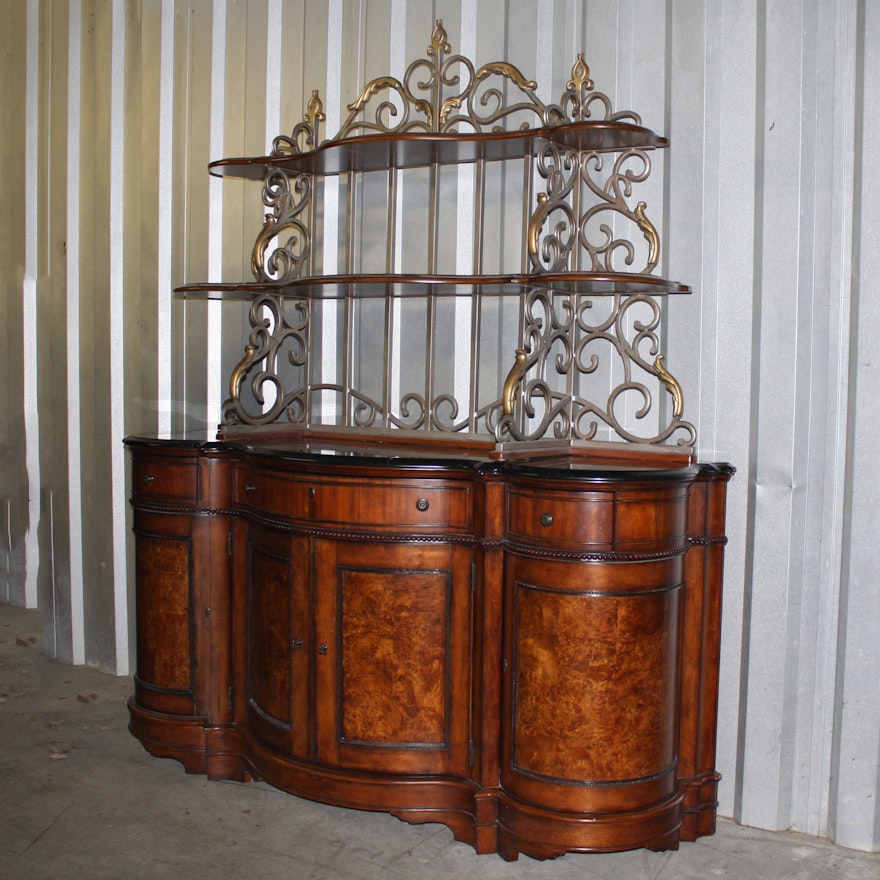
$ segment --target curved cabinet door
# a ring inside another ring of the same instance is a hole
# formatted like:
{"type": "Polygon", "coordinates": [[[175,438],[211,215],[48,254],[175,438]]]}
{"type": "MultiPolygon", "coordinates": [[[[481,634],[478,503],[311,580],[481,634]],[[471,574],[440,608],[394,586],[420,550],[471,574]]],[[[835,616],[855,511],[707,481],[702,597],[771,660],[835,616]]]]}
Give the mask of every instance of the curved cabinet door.
{"type": "Polygon", "coordinates": [[[393,543],[315,540],[316,637],[317,753],[319,762],[347,768],[398,773],[419,773],[465,776],[468,770],[472,552],[469,547],[435,543],[393,543]]]}
{"type": "Polygon", "coordinates": [[[196,716],[201,709],[196,691],[197,647],[193,612],[193,571],[198,561],[193,539],[193,517],[185,514],[158,514],[135,511],[135,548],[137,644],[137,664],[134,678],[136,701],[142,708],[173,715],[196,716]]]}
{"type": "Polygon", "coordinates": [[[249,728],[258,738],[278,751],[298,757],[308,757],[310,748],[309,698],[311,617],[309,609],[309,556],[307,539],[251,523],[248,536],[247,641],[247,711],[249,728]]]}
{"type": "Polygon", "coordinates": [[[508,637],[505,655],[505,713],[502,782],[506,790],[527,801],[554,809],[598,814],[640,809],[669,799],[676,793],[676,734],[679,598],[682,567],[679,559],[644,562],[556,562],[510,557],[507,588],[508,637]]]}

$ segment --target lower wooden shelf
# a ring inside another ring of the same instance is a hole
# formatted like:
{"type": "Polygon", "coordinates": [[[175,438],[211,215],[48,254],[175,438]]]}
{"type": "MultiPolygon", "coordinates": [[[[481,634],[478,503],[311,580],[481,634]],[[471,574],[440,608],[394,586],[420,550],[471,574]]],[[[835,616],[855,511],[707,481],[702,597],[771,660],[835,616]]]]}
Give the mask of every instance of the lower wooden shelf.
{"type": "Polygon", "coordinates": [[[559,456],[526,462],[367,447],[341,454],[276,443],[169,441],[128,438],[134,462],[132,496],[137,551],[138,669],[130,710],[132,732],[152,755],[177,759],[187,771],[218,779],[262,779],[297,796],[346,807],[386,811],[410,823],[441,822],[480,853],[548,858],[567,852],[666,849],[714,831],[718,776],[714,768],[725,492],[733,468],[723,465],[654,466],[559,456]]]}

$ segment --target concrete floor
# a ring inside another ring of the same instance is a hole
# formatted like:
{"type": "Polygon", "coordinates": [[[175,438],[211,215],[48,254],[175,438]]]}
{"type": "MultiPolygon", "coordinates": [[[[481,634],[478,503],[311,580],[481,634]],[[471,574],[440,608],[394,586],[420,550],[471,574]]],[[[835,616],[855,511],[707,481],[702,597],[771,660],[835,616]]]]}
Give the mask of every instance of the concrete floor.
{"type": "Polygon", "coordinates": [[[608,855],[569,854],[553,861],[537,862],[525,857],[509,864],[494,855],[476,856],[468,845],[456,843],[443,825],[410,826],[386,815],[345,810],[306,802],[259,783],[212,782],[186,774],[177,762],[152,758],[128,732],[126,704],[132,682],[89,668],[60,665],[39,653],[37,613],[0,605],[0,878],[76,878],[86,880],[162,880],[166,878],[324,880],[455,880],[508,878],[602,880],[640,880],[710,878],[800,880],[880,880],[880,856],[846,850],[804,835],[765,833],[721,821],[716,835],[667,853],[640,851],[608,855]]]}

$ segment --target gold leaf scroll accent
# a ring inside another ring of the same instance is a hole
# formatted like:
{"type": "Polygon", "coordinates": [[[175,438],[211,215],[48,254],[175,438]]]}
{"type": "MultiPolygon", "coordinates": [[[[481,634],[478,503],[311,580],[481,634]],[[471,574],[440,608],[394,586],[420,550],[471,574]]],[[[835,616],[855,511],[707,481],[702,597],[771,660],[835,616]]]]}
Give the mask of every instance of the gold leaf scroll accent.
{"type": "Polygon", "coordinates": [[[516,389],[526,369],[527,353],[525,349],[516,349],[515,356],[515,361],[504,382],[502,393],[502,409],[504,417],[513,415],[516,389]]]}
{"type": "Polygon", "coordinates": [[[647,264],[644,272],[649,273],[653,270],[659,261],[660,249],[660,239],[656,229],[646,216],[645,211],[647,206],[644,201],[640,201],[636,207],[634,213],[638,227],[643,234],[648,243],[649,249],[647,264]]]}
{"type": "Polygon", "coordinates": [[[537,82],[527,79],[518,68],[507,62],[497,61],[488,63],[479,69],[475,75],[475,79],[481,80],[492,74],[496,74],[510,79],[516,87],[523,91],[529,90],[533,90],[537,88],[537,82]]]}
{"type": "Polygon", "coordinates": [[[683,413],[683,393],[681,387],[677,381],[666,368],[664,364],[664,358],[662,354],[656,356],[653,366],[653,370],[663,383],[672,396],[673,404],[673,418],[680,418],[683,413]]]}
{"type": "Polygon", "coordinates": [[[531,261],[534,265],[538,265],[538,259],[540,239],[540,232],[545,222],[550,209],[549,199],[548,194],[540,191],[537,195],[537,207],[528,224],[528,253],[531,261]]]}
{"type": "Polygon", "coordinates": [[[241,385],[245,375],[254,362],[254,358],[255,348],[249,344],[245,348],[245,355],[241,360],[234,368],[230,376],[230,396],[233,401],[239,401],[241,385]]]}

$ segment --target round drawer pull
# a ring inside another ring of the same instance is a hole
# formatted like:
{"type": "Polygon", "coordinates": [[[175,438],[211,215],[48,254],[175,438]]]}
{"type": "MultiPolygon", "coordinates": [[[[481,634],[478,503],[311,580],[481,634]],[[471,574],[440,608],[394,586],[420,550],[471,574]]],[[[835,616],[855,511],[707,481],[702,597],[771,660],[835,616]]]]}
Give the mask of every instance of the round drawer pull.
{"type": "Polygon", "coordinates": [[[540,522],[542,526],[547,527],[551,526],[553,522],[553,518],[552,514],[546,512],[541,514],[540,518],[540,522]]]}
{"type": "Polygon", "coordinates": [[[254,492],[256,489],[256,485],[252,484],[245,484],[244,488],[245,492],[254,492]]]}
{"type": "Polygon", "coordinates": [[[419,498],[416,503],[416,509],[422,512],[426,511],[429,507],[429,503],[428,499],[424,498],[419,498]]]}
{"type": "Polygon", "coordinates": [[[142,482],[146,485],[148,485],[155,480],[155,476],[151,474],[144,474],[142,477],[142,482]]]}
{"type": "Polygon", "coordinates": [[[314,499],[316,496],[316,491],[314,487],[309,487],[307,493],[309,499],[314,499]]]}
{"type": "Polygon", "coordinates": [[[322,642],[318,647],[318,653],[321,655],[326,655],[328,652],[328,645],[322,642]]]}

